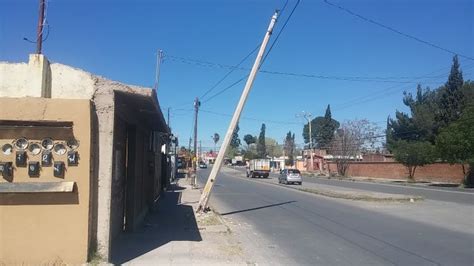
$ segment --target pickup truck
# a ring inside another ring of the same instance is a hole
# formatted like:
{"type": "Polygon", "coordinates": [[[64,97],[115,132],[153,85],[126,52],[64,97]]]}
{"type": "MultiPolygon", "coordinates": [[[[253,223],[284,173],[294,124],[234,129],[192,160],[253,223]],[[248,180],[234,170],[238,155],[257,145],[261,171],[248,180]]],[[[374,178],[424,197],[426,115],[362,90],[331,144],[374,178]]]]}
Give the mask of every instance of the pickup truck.
{"type": "Polygon", "coordinates": [[[249,164],[247,168],[247,177],[256,178],[254,177],[259,177],[268,178],[270,171],[270,160],[268,159],[254,159],[249,161],[249,164]]]}

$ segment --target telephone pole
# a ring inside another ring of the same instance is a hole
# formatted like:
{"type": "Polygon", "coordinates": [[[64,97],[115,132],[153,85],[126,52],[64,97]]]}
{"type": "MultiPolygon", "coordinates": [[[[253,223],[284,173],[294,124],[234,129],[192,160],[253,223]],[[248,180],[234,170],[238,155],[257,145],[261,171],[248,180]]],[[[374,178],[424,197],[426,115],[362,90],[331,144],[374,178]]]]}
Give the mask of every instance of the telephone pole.
{"type": "Polygon", "coordinates": [[[259,51],[241,96],[232,118],[219,152],[201,196],[197,212],[202,212],[208,210],[208,203],[215,180],[224,160],[224,156],[228,148],[234,131],[238,122],[249,93],[251,89],[260,66],[264,53],[278,16],[278,11],[276,11],[272,17],[268,28],[263,40],[259,51]]]}
{"type": "Polygon", "coordinates": [[[37,29],[37,36],[36,43],[37,45],[36,50],[36,54],[42,54],[42,50],[43,34],[44,19],[45,7],[45,0],[40,0],[39,3],[39,15],[37,29]]]}
{"type": "Polygon", "coordinates": [[[190,184],[194,187],[196,184],[196,179],[197,159],[197,155],[198,157],[197,148],[197,140],[198,120],[198,115],[200,104],[201,104],[198,98],[197,96],[194,102],[195,113],[194,118],[194,150],[193,167],[194,173],[192,179],[192,184],[190,184]]]}
{"type": "Polygon", "coordinates": [[[160,74],[161,64],[163,60],[163,52],[161,49],[158,51],[157,58],[156,68],[155,77],[155,81],[154,88],[157,92],[159,82],[160,74]]]}
{"type": "Polygon", "coordinates": [[[297,115],[298,117],[302,117],[305,118],[308,123],[309,131],[309,140],[310,154],[310,158],[311,162],[310,163],[312,172],[314,170],[313,163],[314,165],[313,158],[313,153],[312,142],[313,144],[312,137],[312,125],[311,120],[312,114],[307,112],[303,111],[301,115],[297,115]]]}

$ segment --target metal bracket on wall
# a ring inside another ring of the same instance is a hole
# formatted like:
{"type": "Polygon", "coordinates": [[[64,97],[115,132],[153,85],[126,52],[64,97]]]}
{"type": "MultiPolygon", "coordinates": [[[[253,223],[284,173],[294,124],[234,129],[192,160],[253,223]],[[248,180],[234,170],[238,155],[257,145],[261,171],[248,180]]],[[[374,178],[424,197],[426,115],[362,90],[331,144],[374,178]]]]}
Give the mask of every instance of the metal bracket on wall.
{"type": "Polygon", "coordinates": [[[0,193],[38,193],[59,192],[74,192],[75,182],[71,181],[64,181],[62,182],[33,182],[11,183],[0,183],[0,193]]]}

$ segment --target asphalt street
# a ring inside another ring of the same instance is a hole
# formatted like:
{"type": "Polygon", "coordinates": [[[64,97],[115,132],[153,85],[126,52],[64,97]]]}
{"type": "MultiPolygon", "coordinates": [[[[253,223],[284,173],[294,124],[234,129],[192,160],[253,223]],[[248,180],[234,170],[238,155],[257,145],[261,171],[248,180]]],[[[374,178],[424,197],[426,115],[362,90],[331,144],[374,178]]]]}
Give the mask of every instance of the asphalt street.
{"type": "MultiPolygon", "coordinates": [[[[474,189],[447,188],[424,186],[403,185],[395,184],[385,184],[370,182],[366,182],[356,181],[358,182],[333,179],[307,177],[303,177],[304,182],[308,182],[326,185],[330,185],[348,188],[364,190],[375,192],[395,194],[403,194],[421,196],[426,199],[443,201],[474,205],[474,189]]],[[[237,170],[245,172],[245,168],[234,168],[237,170]]],[[[271,177],[277,177],[277,174],[271,174],[271,177]]]]}
{"type": "MultiPolygon", "coordinates": [[[[279,254],[290,259],[296,264],[327,265],[474,265],[474,233],[455,231],[421,222],[393,216],[363,208],[356,207],[352,204],[346,204],[340,200],[329,199],[277,186],[265,184],[232,176],[231,172],[220,172],[211,199],[211,205],[225,218],[229,217],[250,225],[260,237],[270,241],[279,254]]],[[[210,171],[208,168],[199,171],[199,183],[204,183],[210,171]]],[[[473,217],[468,214],[466,218],[473,217]]]]}

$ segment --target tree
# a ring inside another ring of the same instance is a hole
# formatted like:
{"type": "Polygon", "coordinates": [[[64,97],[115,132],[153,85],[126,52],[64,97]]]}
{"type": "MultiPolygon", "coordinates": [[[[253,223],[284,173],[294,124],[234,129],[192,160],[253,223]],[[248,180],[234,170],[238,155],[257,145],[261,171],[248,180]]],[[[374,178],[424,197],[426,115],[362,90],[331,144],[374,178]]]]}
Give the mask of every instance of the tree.
{"type": "Polygon", "coordinates": [[[337,130],[331,143],[329,151],[334,157],[338,171],[338,174],[342,176],[346,176],[351,161],[358,160],[361,156],[363,152],[376,150],[377,136],[380,129],[374,124],[365,119],[357,120],[348,121],[342,124],[341,128],[337,130]]]}
{"type": "Polygon", "coordinates": [[[316,144],[318,148],[330,147],[329,146],[334,137],[335,130],[340,126],[339,122],[333,119],[332,120],[330,106],[328,104],[325,114],[322,125],[320,127],[316,126],[316,144]]]}
{"type": "Polygon", "coordinates": [[[264,123],[263,123],[261,127],[261,130],[258,138],[257,149],[257,154],[259,158],[265,158],[267,154],[265,142],[265,135],[266,127],[264,123]]]}
{"type": "Polygon", "coordinates": [[[446,83],[444,87],[441,92],[440,105],[440,112],[437,118],[444,125],[442,126],[446,126],[451,122],[456,120],[460,117],[463,104],[464,96],[461,90],[464,82],[462,72],[459,64],[457,55],[453,57],[453,62],[451,68],[450,74],[446,83]]]}
{"type": "Polygon", "coordinates": [[[450,124],[450,125],[442,130],[436,139],[436,147],[441,159],[451,164],[459,163],[462,167],[464,176],[464,180],[463,182],[465,186],[470,187],[474,186],[474,106],[471,106],[465,109],[459,120],[450,124]],[[464,164],[469,164],[470,169],[467,173],[464,164]]]}
{"type": "Polygon", "coordinates": [[[247,149],[249,149],[250,145],[256,143],[257,139],[256,137],[249,134],[246,134],[243,139],[244,139],[244,141],[247,145],[247,149]]]}
{"type": "Polygon", "coordinates": [[[271,157],[279,157],[283,155],[283,148],[275,139],[267,137],[265,139],[265,146],[266,154],[271,157]]]}
{"type": "Polygon", "coordinates": [[[396,111],[395,119],[388,118],[386,134],[387,134],[387,147],[390,151],[398,140],[415,141],[428,141],[433,144],[440,125],[436,120],[436,117],[439,112],[439,91],[437,90],[433,91],[428,88],[423,89],[419,84],[415,96],[410,93],[404,92],[403,102],[410,110],[410,114],[396,111]]]}
{"type": "Polygon", "coordinates": [[[230,147],[234,149],[238,149],[240,147],[241,143],[238,133],[240,129],[238,124],[237,124],[232,134],[231,142],[230,143],[230,147]]]}
{"type": "Polygon", "coordinates": [[[218,133],[214,133],[214,136],[213,134],[212,138],[214,142],[214,150],[216,150],[216,146],[218,142],[220,139],[220,135],[218,133]]]}
{"type": "Polygon", "coordinates": [[[290,131],[289,131],[285,137],[284,146],[285,155],[289,157],[288,158],[285,162],[285,165],[293,165],[294,163],[295,143],[295,134],[290,131]]]}
{"type": "MultiPolygon", "coordinates": [[[[326,111],[325,116],[323,117],[319,116],[311,120],[312,133],[312,137],[313,141],[317,148],[323,149],[327,149],[334,137],[334,133],[337,128],[339,128],[340,124],[338,121],[334,120],[331,116],[330,105],[328,105],[326,111]]],[[[304,125],[303,132],[303,136],[305,143],[310,143],[309,134],[309,123],[304,125]]]]}
{"type": "Polygon", "coordinates": [[[422,141],[410,141],[401,140],[396,143],[393,151],[395,159],[406,167],[407,167],[409,175],[408,177],[410,181],[414,181],[414,177],[415,173],[417,167],[432,163],[435,161],[435,151],[434,147],[430,142],[422,141]]]}

